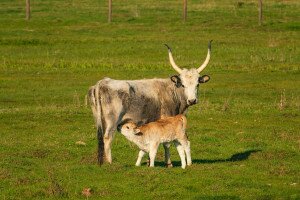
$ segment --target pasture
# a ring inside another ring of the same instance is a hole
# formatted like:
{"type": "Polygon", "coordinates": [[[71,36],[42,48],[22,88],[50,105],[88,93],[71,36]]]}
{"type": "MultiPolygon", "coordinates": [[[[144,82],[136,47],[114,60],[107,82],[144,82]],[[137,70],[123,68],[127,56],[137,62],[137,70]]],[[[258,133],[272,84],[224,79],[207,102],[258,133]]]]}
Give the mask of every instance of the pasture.
{"type": "Polygon", "coordinates": [[[92,188],[90,199],[300,199],[300,68],[299,34],[300,26],[300,3],[296,0],[264,0],[264,23],[258,27],[257,1],[250,0],[231,1],[227,0],[197,1],[188,1],[188,17],[185,23],[181,19],[182,1],[113,0],[113,23],[107,24],[106,1],[86,0],[45,0],[32,0],[32,17],[30,21],[25,20],[25,1],[1,0],[0,5],[0,189],[0,199],[55,199],[59,198],[86,199],[81,193],[84,188],[92,188]],[[141,167],[134,167],[138,152],[138,148],[126,140],[121,134],[117,133],[112,147],[113,163],[98,167],[96,155],[97,140],[91,109],[85,105],[85,97],[89,87],[104,77],[120,79],[166,78],[176,73],[169,64],[165,42],[171,46],[176,64],[185,67],[197,67],[204,61],[207,51],[207,41],[213,40],[211,61],[203,73],[210,75],[211,80],[200,87],[198,104],[190,108],[187,117],[193,165],[185,170],[180,169],[180,160],[175,148],[171,148],[171,158],[175,166],[170,170],[163,166],[163,147],[159,150],[155,168],[147,168],[144,163],[141,167]]]}

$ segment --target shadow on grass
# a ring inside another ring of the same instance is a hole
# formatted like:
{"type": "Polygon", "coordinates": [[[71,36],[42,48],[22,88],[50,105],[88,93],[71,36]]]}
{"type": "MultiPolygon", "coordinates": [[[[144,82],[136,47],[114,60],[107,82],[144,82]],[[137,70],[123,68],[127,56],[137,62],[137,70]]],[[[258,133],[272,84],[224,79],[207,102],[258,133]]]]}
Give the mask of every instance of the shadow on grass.
{"type": "MultiPolygon", "coordinates": [[[[217,163],[232,162],[236,162],[240,161],[247,160],[252,153],[260,152],[263,150],[250,150],[240,153],[238,153],[233,155],[229,158],[225,159],[215,159],[211,160],[205,159],[193,159],[192,162],[194,164],[210,164],[217,163]]],[[[163,162],[155,162],[155,166],[165,167],[165,163],[163,162]]],[[[179,161],[172,161],[173,166],[181,166],[181,162],[179,161]]],[[[144,165],[148,164],[146,162],[142,164],[144,165]]]]}
{"type": "Polygon", "coordinates": [[[200,164],[210,163],[214,163],[231,162],[235,162],[240,161],[247,160],[252,153],[261,152],[261,150],[250,150],[240,153],[238,153],[233,155],[229,158],[225,159],[219,159],[213,160],[199,159],[201,160],[197,159],[193,160],[193,163],[200,164]]]}

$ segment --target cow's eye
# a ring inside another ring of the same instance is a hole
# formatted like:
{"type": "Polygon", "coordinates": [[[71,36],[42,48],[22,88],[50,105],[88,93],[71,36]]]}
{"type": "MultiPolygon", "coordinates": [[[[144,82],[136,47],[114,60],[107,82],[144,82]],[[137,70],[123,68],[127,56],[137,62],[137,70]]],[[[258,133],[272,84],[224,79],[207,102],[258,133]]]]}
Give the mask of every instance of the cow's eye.
{"type": "Polygon", "coordinates": [[[180,85],[184,88],[186,87],[182,84],[180,85]]]}
{"type": "Polygon", "coordinates": [[[128,128],[130,127],[126,126],[127,129],[130,129],[128,128]]]}

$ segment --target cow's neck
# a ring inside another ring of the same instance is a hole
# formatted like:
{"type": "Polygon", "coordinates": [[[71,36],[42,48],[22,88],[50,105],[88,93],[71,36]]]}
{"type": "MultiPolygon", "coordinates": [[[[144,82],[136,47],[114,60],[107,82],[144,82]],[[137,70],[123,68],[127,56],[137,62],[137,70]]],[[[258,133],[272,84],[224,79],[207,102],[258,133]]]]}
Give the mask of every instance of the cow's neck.
{"type": "Polygon", "coordinates": [[[162,115],[173,116],[171,115],[184,114],[187,110],[188,106],[187,103],[187,99],[185,98],[184,89],[180,87],[181,88],[177,88],[173,82],[169,79],[166,79],[167,85],[167,86],[165,89],[164,94],[170,94],[166,97],[169,101],[164,102],[166,103],[163,107],[162,111],[162,115]]]}
{"type": "Polygon", "coordinates": [[[176,88],[176,86],[174,86],[175,93],[177,94],[177,100],[180,105],[179,112],[178,114],[184,114],[187,110],[189,106],[187,104],[187,98],[186,100],[183,88],[176,88]]]}

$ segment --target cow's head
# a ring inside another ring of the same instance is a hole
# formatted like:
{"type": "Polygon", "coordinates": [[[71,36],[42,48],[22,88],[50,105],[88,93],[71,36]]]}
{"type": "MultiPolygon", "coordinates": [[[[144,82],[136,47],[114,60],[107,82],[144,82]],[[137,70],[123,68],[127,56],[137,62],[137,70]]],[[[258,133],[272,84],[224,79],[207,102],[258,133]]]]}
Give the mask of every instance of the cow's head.
{"type": "Polygon", "coordinates": [[[179,74],[180,75],[175,75],[171,77],[172,82],[173,81],[177,88],[183,87],[182,88],[184,89],[184,93],[187,100],[187,105],[192,105],[197,103],[198,99],[197,100],[197,95],[199,84],[208,82],[211,78],[207,75],[200,76],[199,73],[204,70],[204,69],[207,65],[210,59],[211,44],[211,40],[208,45],[208,51],[206,59],[202,65],[198,68],[186,69],[181,69],[181,68],[177,66],[173,58],[171,48],[167,45],[169,55],[169,59],[172,66],[179,74]]]}

